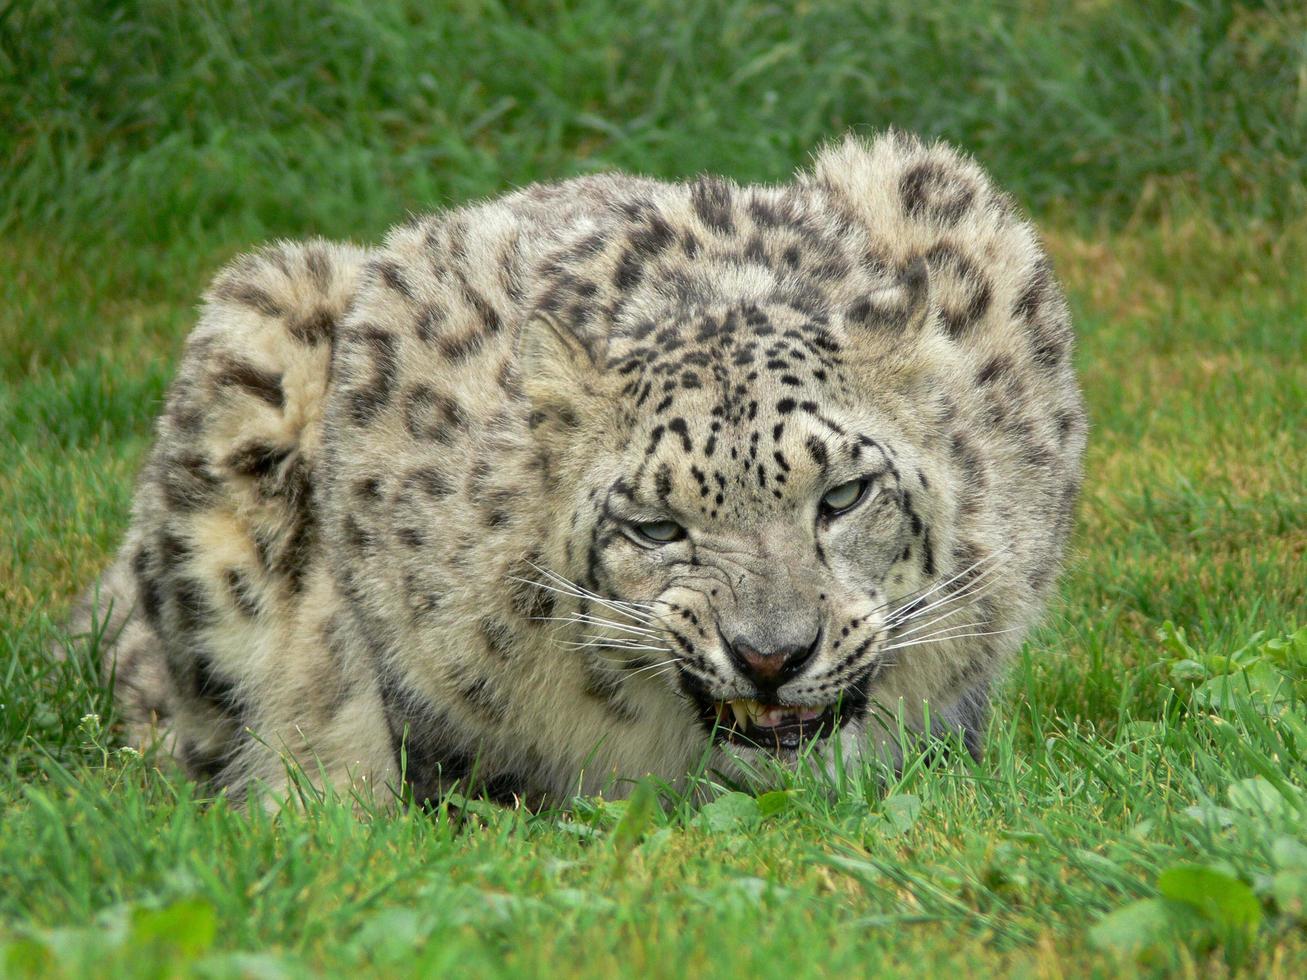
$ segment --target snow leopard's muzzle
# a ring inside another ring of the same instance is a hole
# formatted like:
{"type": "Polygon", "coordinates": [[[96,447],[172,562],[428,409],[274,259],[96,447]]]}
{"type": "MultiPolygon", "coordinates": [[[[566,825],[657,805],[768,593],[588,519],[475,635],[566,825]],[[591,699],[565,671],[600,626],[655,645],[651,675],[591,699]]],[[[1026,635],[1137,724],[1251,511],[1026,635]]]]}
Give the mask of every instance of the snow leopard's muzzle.
{"type": "Polygon", "coordinates": [[[732,640],[719,632],[720,647],[738,677],[731,690],[717,693],[691,672],[681,672],[680,685],[696,706],[699,722],[716,741],[783,754],[796,753],[808,743],[823,739],[866,714],[869,701],[868,688],[878,670],[873,665],[840,687],[803,685],[800,680],[825,643],[825,630],[819,627],[809,643],[758,647],[738,637],[732,640]],[[813,691],[829,698],[822,701],[813,696],[813,691]],[[753,688],[747,697],[739,687],[753,688]]]}

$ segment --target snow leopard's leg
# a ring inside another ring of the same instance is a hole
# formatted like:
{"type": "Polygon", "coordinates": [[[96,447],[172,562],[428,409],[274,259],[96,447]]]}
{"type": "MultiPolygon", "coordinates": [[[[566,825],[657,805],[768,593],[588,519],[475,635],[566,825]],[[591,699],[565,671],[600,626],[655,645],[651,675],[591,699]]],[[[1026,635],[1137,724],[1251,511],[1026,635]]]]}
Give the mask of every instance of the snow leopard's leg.
{"type": "Polygon", "coordinates": [[[251,758],[261,753],[251,733],[295,728],[299,711],[313,712],[317,700],[331,701],[342,677],[320,665],[332,588],[319,554],[315,500],[323,409],[335,333],[356,288],[367,253],[350,247],[316,242],[274,245],[236,261],[216,278],[186,348],[157,426],[157,438],[137,485],[130,530],[115,562],[81,603],[71,628],[84,634],[100,623],[100,649],[131,739],[138,744],[160,735],[192,775],[237,788],[250,776],[251,758]],[[294,710],[269,718],[268,691],[300,692],[294,710]]]}

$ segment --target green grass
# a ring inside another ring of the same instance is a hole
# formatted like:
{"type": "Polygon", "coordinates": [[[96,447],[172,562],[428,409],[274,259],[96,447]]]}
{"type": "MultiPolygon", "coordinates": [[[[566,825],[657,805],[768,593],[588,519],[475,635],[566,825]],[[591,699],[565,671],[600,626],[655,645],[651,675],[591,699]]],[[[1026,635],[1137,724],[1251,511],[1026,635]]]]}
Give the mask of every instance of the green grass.
{"type": "Polygon", "coordinates": [[[1307,654],[1265,644],[1307,623],[1307,278],[1307,15],[1293,3],[810,3],[532,2],[90,3],[0,2],[0,541],[0,974],[301,975],[325,972],[704,976],[967,972],[1062,976],[1152,972],[1300,975],[1307,970],[1307,709],[1307,654]],[[410,210],[424,210],[540,179],[614,166],[674,177],[712,169],[747,179],[780,179],[826,136],[892,123],[968,147],[1036,213],[1074,301],[1093,425],[1086,492],[1061,599],[1026,647],[1000,700],[983,764],[909,765],[904,775],[851,771],[835,787],[806,774],[758,801],[729,793],[705,810],[649,788],[630,805],[581,800],[567,813],[367,814],[327,799],[275,816],[235,813],[153,763],[114,748],[111,709],[88,664],[44,657],[70,597],[99,571],[126,523],[133,477],[200,288],[220,261],[261,238],[312,233],[370,239],[410,210]]]}

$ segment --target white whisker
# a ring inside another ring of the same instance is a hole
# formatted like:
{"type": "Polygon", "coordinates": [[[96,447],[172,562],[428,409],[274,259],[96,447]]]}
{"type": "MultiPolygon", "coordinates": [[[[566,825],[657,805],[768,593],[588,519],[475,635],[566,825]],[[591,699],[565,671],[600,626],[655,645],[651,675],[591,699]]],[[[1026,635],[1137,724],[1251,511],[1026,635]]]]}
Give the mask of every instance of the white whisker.
{"type": "Polygon", "coordinates": [[[967,633],[939,638],[921,638],[908,642],[888,645],[880,649],[885,652],[929,643],[933,643],[976,637],[989,636],[1017,632],[1017,627],[1002,630],[967,633]]]}
{"type": "Polygon", "coordinates": [[[969,597],[964,595],[960,598],[970,598],[970,601],[963,602],[953,608],[933,616],[924,623],[915,623],[919,617],[911,617],[903,622],[916,624],[910,629],[902,630],[891,627],[897,638],[909,636],[938,624],[962,612],[970,610],[980,601],[981,595],[976,594],[969,597]]]}
{"type": "Polygon", "coordinates": [[[988,584],[986,578],[996,570],[998,566],[991,566],[955,589],[933,599],[924,605],[913,604],[913,608],[891,616],[887,625],[898,626],[929,614],[940,607],[975,594],[982,586],[988,584]]]}
{"type": "Polygon", "coordinates": [[[644,666],[636,669],[629,672],[631,677],[646,671],[658,669],[660,673],[656,673],[650,676],[656,677],[659,676],[663,670],[669,670],[683,659],[678,657],[674,659],[644,666]]]}
{"type": "MultiPolygon", "coordinates": [[[[899,622],[920,615],[940,602],[948,600],[948,595],[925,607],[918,606],[921,602],[984,565],[1005,556],[1008,549],[1003,547],[998,549],[944,580],[928,588],[906,598],[887,618],[889,623],[899,622]]],[[[997,568],[997,564],[993,564],[973,580],[964,584],[956,592],[961,592],[997,568]]]]}
{"type": "Polygon", "coordinates": [[[529,562],[534,568],[555,582],[573,590],[575,595],[622,608],[635,609],[642,608],[648,604],[622,600],[613,600],[600,595],[550,570],[529,562]]]}
{"type": "Polygon", "coordinates": [[[568,616],[533,617],[534,621],[547,622],[555,622],[563,624],[576,624],[609,628],[634,635],[656,637],[663,635],[662,631],[649,629],[589,615],[575,613],[568,616]]]}
{"type": "Polygon", "coordinates": [[[989,558],[982,559],[963,569],[947,579],[927,584],[921,588],[896,599],[888,600],[875,608],[873,612],[879,611],[897,601],[898,605],[891,615],[908,608],[944,588],[961,577],[971,572],[989,558]]]}
{"type": "MultiPolygon", "coordinates": [[[[960,630],[970,629],[992,625],[989,621],[976,621],[968,623],[959,623],[944,627],[936,631],[912,638],[915,640],[923,640],[938,637],[946,637],[950,632],[960,630]]],[[[895,638],[895,643],[888,646],[896,645],[900,638],[895,638]]]]}
{"type": "MultiPolygon", "coordinates": [[[[889,628],[894,629],[906,623],[923,616],[942,606],[977,594],[983,585],[993,584],[986,580],[995,573],[1000,566],[992,565],[965,583],[965,584],[924,606],[893,614],[888,619],[886,624],[889,628]]],[[[949,581],[956,580],[957,576],[949,581]]]]}
{"type": "Polygon", "coordinates": [[[598,617],[582,614],[577,614],[574,620],[590,625],[613,628],[635,634],[650,636],[662,636],[662,631],[641,627],[637,627],[598,617]]]}
{"type": "Polygon", "coordinates": [[[605,645],[613,648],[630,649],[670,649],[663,645],[652,645],[647,642],[622,638],[615,638],[602,634],[582,634],[583,639],[590,641],[598,645],[605,645]]]}
{"type": "Polygon", "coordinates": [[[556,587],[545,583],[510,575],[509,581],[516,581],[572,598],[582,599],[597,603],[619,614],[647,624],[653,623],[654,619],[642,612],[634,612],[623,603],[607,599],[585,591],[578,591],[556,587]]]}
{"type": "Polygon", "coordinates": [[[590,635],[586,642],[569,642],[564,645],[574,649],[588,649],[603,648],[626,651],[638,652],[643,651],[669,653],[671,648],[663,646],[656,646],[637,644],[631,641],[621,642],[614,642],[611,638],[590,635]]]}

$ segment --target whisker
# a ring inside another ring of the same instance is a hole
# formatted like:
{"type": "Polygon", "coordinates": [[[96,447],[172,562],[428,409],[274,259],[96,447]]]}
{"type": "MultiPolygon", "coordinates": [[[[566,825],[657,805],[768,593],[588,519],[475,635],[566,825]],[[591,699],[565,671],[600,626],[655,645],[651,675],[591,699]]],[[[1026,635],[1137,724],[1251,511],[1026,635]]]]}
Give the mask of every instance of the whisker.
{"type": "MultiPolygon", "coordinates": [[[[924,611],[920,605],[921,602],[984,565],[1006,556],[1009,549],[1005,546],[999,548],[946,579],[925,588],[900,600],[901,604],[887,617],[891,622],[905,617],[916,615],[924,611]]],[[[991,568],[977,576],[977,580],[992,571],[998,565],[991,565],[991,568]]],[[[960,591],[973,583],[968,581],[956,591],[960,591]]],[[[882,609],[890,603],[885,603],[874,612],[882,609]]]]}
{"type": "Polygon", "coordinates": [[[631,677],[649,670],[659,669],[659,673],[650,675],[654,677],[660,676],[662,671],[668,670],[684,659],[679,657],[675,659],[638,668],[629,672],[631,677]]]}
{"type": "MultiPolygon", "coordinates": [[[[933,632],[913,638],[916,640],[923,640],[938,637],[945,636],[952,631],[988,626],[993,624],[991,622],[982,620],[968,623],[960,623],[947,626],[933,632]]],[[[881,649],[886,649],[895,644],[891,644],[881,649]]]]}
{"type": "Polygon", "coordinates": [[[588,649],[603,648],[637,652],[642,651],[667,653],[671,652],[669,647],[637,644],[632,641],[615,642],[610,638],[591,635],[586,642],[570,642],[563,644],[573,649],[588,649]]]}
{"type": "Polygon", "coordinates": [[[903,596],[887,600],[871,610],[872,613],[878,612],[895,603],[899,604],[891,615],[910,608],[913,604],[946,587],[958,578],[967,574],[989,559],[981,559],[947,579],[942,581],[930,582],[918,589],[903,596]]]}
{"type": "Polygon", "coordinates": [[[607,604],[630,608],[642,608],[647,604],[624,600],[615,600],[602,596],[555,572],[532,563],[528,563],[535,569],[554,581],[574,590],[577,595],[589,598],[607,604]]]}
{"type": "Polygon", "coordinates": [[[958,588],[932,601],[924,606],[918,606],[913,602],[913,608],[903,611],[897,611],[888,618],[886,625],[892,629],[912,620],[920,617],[950,602],[975,595],[982,585],[992,584],[992,576],[1000,566],[992,565],[958,588]]]}
{"type": "Polygon", "coordinates": [[[975,637],[991,636],[1014,632],[1019,632],[1018,628],[1010,628],[1001,630],[967,633],[935,639],[927,638],[921,638],[905,643],[893,644],[880,648],[884,651],[891,651],[924,644],[975,637]]]}
{"type": "Polygon", "coordinates": [[[537,581],[510,575],[509,581],[516,581],[572,598],[585,599],[599,604],[629,618],[648,624],[655,621],[644,613],[634,612],[624,604],[598,596],[592,593],[561,588],[537,581]]]}
{"type": "Polygon", "coordinates": [[[583,638],[597,645],[605,645],[613,648],[628,649],[671,649],[664,645],[652,645],[646,642],[621,638],[615,638],[601,634],[583,634],[583,638]]]}
{"type": "Polygon", "coordinates": [[[605,643],[614,646],[628,646],[647,645],[647,641],[642,638],[613,637],[607,634],[595,633],[581,634],[582,638],[600,643],[605,643]]]}
{"type": "Polygon", "coordinates": [[[655,637],[663,635],[662,630],[654,630],[578,613],[567,616],[533,617],[533,621],[548,622],[555,622],[565,624],[576,624],[606,627],[636,635],[655,637]]]}
{"type": "Polygon", "coordinates": [[[650,671],[654,671],[649,676],[655,678],[662,676],[662,674],[675,668],[677,664],[684,662],[685,658],[675,654],[669,649],[653,651],[671,655],[671,659],[663,660],[641,666],[635,669],[631,668],[631,659],[608,656],[602,652],[602,648],[597,648],[592,655],[597,657],[612,669],[621,671],[625,676],[633,676],[650,671]]]}
{"type": "Polygon", "coordinates": [[[910,608],[895,611],[889,618],[887,625],[896,626],[925,615],[942,606],[973,594],[982,586],[987,584],[987,579],[999,566],[992,566],[988,569],[985,569],[955,588],[935,597],[924,596],[912,604],[910,608]],[[923,599],[931,600],[922,604],[923,599]]]}
{"type": "Polygon", "coordinates": [[[627,632],[649,636],[659,636],[664,634],[662,630],[637,627],[598,617],[578,613],[576,617],[577,621],[593,625],[615,628],[627,632]]]}
{"type": "MultiPolygon", "coordinates": [[[[959,613],[964,613],[978,603],[982,597],[976,596],[969,602],[965,602],[941,613],[923,623],[918,623],[910,630],[895,630],[893,626],[888,628],[894,631],[894,638],[899,639],[916,634],[922,630],[928,630],[932,627],[959,613]]],[[[914,622],[917,617],[913,617],[906,622],[914,622]]]]}
{"type": "Polygon", "coordinates": [[[586,655],[594,659],[601,660],[607,666],[615,670],[619,670],[626,671],[630,666],[633,658],[627,657],[622,657],[609,655],[600,648],[588,651],[586,655]]]}

